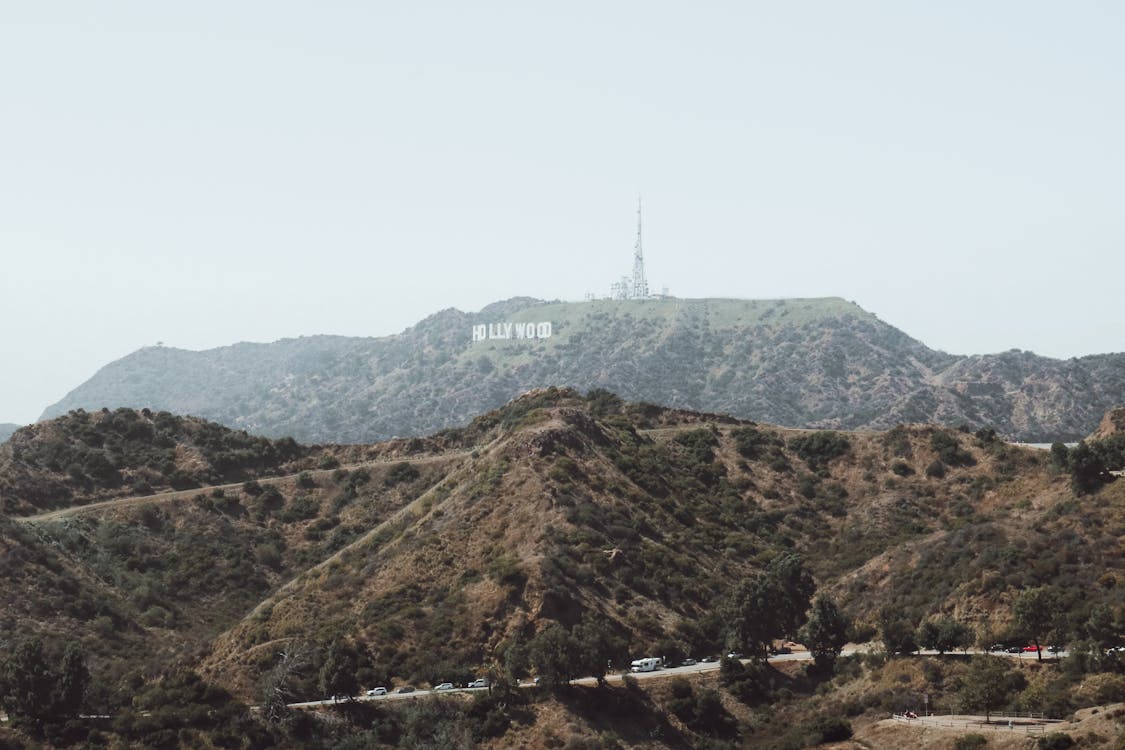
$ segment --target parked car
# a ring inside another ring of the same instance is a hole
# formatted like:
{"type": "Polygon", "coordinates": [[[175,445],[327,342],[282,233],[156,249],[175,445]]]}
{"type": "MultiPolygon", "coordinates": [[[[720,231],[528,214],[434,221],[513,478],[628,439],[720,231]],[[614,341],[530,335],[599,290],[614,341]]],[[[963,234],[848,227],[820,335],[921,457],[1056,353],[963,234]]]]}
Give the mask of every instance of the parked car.
{"type": "Polygon", "coordinates": [[[1065,646],[1059,645],[1050,645],[1047,650],[1051,653],[1057,654],[1065,650],[1065,646]]]}
{"type": "Polygon", "coordinates": [[[367,690],[366,694],[369,696],[379,696],[386,695],[388,691],[386,687],[378,687],[367,690]]]}
{"type": "Polygon", "coordinates": [[[434,688],[434,691],[446,691],[455,689],[453,683],[449,682],[445,682],[438,685],[434,688]]]}
{"type": "Polygon", "coordinates": [[[697,664],[696,660],[688,658],[682,661],[680,666],[691,666],[697,664]]]}
{"type": "Polygon", "coordinates": [[[775,654],[780,655],[787,655],[793,653],[791,648],[787,646],[781,646],[774,651],[775,654]]]}
{"type": "Polygon", "coordinates": [[[1023,652],[1022,648],[1018,646],[1014,646],[1006,649],[1006,652],[1010,654],[1019,654],[1023,652]]]}
{"type": "Polygon", "coordinates": [[[1004,652],[1008,649],[1006,645],[1001,643],[997,643],[992,645],[988,650],[994,652],[1004,652]]]}
{"type": "Polygon", "coordinates": [[[1022,652],[1030,652],[1034,653],[1039,651],[1039,647],[1034,645],[1027,645],[1022,648],[1022,652]]]}
{"type": "Polygon", "coordinates": [[[717,657],[711,656],[705,656],[707,657],[702,657],[700,661],[703,663],[712,663],[717,661],[717,657]]]}
{"type": "Polygon", "coordinates": [[[489,686],[489,682],[487,678],[478,678],[468,683],[467,687],[472,688],[483,688],[489,686]]]}
{"type": "Polygon", "coordinates": [[[735,651],[730,651],[726,656],[726,658],[731,659],[742,659],[743,655],[739,652],[735,651]]]}
{"type": "Polygon", "coordinates": [[[415,687],[408,685],[397,688],[395,692],[398,694],[402,694],[411,693],[415,691],[415,687]]]}

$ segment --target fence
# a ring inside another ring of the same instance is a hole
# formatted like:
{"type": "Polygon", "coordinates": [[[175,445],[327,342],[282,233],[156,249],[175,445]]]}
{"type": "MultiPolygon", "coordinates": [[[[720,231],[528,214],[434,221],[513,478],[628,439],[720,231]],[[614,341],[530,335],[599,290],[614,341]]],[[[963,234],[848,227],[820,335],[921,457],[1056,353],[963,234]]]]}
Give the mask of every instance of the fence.
{"type": "Polygon", "coordinates": [[[990,715],[990,721],[986,723],[984,716],[947,714],[909,715],[905,713],[896,713],[891,716],[896,721],[930,727],[940,727],[962,729],[988,729],[992,731],[1005,732],[1009,731],[1030,734],[1044,733],[1050,725],[1061,723],[1060,720],[1046,719],[1042,713],[1038,712],[1015,713],[1011,712],[999,712],[990,715]]]}

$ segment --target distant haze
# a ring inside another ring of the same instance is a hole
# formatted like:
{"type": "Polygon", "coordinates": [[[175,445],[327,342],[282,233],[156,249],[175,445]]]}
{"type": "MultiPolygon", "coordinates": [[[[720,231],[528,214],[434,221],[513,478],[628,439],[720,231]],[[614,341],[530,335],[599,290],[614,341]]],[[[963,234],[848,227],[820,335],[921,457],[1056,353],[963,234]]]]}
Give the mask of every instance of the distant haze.
{"type": "Polygon", "coordinates": [[[188,350],[322,333],[361,336],[394,334],[444,307],[470,311],[515,295],[575,300],[608,287],[631,267],[637,194],[643,195],[645,249],[651,286],[684,297],[844,297],[933,348],[961,355],[1020,348],[1056,358],[1125,350],[1119,295],[1125,264],[1125,51],[1120,41],[1125,5],[1021,3],[724,3],[410,4],[88,3],[11,3],[0,26],[0,68],[8,72],[0,105],[0,353],[0,422],[29,422],[109,361],[159,341],[188,350]]]}

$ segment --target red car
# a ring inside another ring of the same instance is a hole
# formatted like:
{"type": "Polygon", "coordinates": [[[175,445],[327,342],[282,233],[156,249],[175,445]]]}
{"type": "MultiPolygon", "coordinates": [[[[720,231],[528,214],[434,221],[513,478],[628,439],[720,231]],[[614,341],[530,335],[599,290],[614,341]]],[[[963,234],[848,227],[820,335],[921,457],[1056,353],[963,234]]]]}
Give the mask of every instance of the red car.
{"type": "Polygon", "coordinates": [[[1028,645],[1022,648],[1023,652],[1036,652],[1040,650],[1038,646],[1032,645],[1028,645]]]}

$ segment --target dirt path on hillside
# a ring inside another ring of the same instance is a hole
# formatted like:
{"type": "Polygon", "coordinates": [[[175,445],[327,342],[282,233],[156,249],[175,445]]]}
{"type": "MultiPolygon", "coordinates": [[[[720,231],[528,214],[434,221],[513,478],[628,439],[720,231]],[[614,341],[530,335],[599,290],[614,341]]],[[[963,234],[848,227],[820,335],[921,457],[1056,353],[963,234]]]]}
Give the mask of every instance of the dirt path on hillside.
{"type": "MultiPolygon", "coordinates": [[[[50,522],[101,510],[127,508],[152,503],[163,503],[189,499],[201,493],[207,493],[217,490],[241,490],[243,481],[219,485],[213,485],[185,490],[163,492],[141,496],[129,496],[53,510],[31,516],[13,517],[12,520],[26,524],[50,522]]],[[[315,477],[327,476],[341,469],[352,471],[373,466],[402,463],[415,464],[427,464],[460,459],[471,454],[475,448],[412,458],[395,457],[342,465],[331,469],[312,469],[281,476],[260,478],[256,480],[260,485],[267,486],[292,481],[302,473],[308,473],[315,477]]]]}

